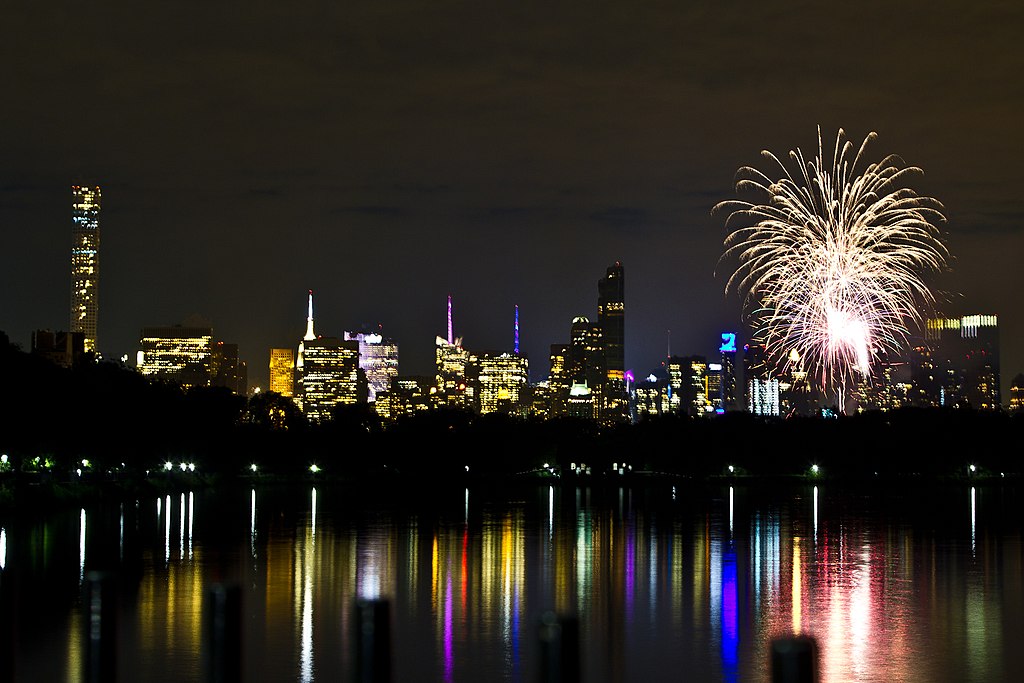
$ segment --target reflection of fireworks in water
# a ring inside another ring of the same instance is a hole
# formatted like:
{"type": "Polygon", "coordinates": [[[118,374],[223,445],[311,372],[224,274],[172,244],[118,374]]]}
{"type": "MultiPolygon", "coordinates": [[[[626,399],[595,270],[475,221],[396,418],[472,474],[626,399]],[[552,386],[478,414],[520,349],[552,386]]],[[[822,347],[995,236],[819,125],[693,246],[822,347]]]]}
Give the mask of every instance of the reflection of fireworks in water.
{"type": "Polygon", "coordinates": [[[740,293],[754,326],[754,340],[764,344],[770,362],[781,371],[794,350],[808,372],[824,389],[833,384],[842,396],[848,383],[869,375],[872,356],[881,351],[898,351],[905,348],[910,323],[921,324],[921,308],[935,303],[922,275],[944,269],[948,255],[935,224],[944,220],[941,203],[903,186],[909,175],[922,172],[916,167],[900,167],[902,160],[892,154],[858,172],[866,145],[877,136],[871,132],[856,152],[840,128],[831,165],[825,164],[819,127],[817,157],[808,163],[799,148],[788,155],[798,167],[793,174],[771,151],[761,155],[775,164],[783,176],[776,181],[750,166],[739,169],[736,191],[752,189],[760,195],[761,204],[731,199],[714,208],[729,211],[723,260],[736,258],[740,263],[729,279],[726,290],[740,293]]]}

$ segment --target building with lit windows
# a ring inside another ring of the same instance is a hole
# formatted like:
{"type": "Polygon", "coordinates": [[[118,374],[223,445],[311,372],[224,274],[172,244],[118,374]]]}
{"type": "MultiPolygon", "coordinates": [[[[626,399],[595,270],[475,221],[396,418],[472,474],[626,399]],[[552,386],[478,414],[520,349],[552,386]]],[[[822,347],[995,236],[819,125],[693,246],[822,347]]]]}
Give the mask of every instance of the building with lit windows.
{"type": "Polygon", "coordinates": [[[564,344],[554,344],[550,345],[549,363],[550,363],[546,394],[549,399],[549,406],[547,411],[548,417],[559,417],[567,414],[569,391],[571,384],[571,379],[568,374],[568,346],[564,344]]]}
{"type": "Polygon", "coordinates": [[[359,365],[366,375],[369,393],[369,400],[375,403],[378,392],[389,391],[392,380],[398,377],[398,344],[392,339],[383,337],[380,333],[346,332],[343,337],[347,341],[357,341],[359,345],[359,365]]]}
{"type": "Polygon", "coordinates": [[[721,333],[721,344],[719,348],[720,360],[720,380],[718,384],[718,406],[727,411],[737,410],[736,359],[737,350],[735,333],[721,333]]]}
{"type": "Polygon", "coordinates": [[[763,379],[756,377],[751,377],[748,381],[747,393],[749,397],[748,409],[750,413],[762,416],[778,417],[780,413],[780,384],[778,379],[763,379]]]}
{"type": "Polygon", "coordinates": [[[577,316],[572,322],[566,360],[566,374],[568,378],[570,403],[573,399],[574,391],[577,398],[575,409],[568,412],[575,416],[579,416],[582,404],[579,397],[583,395],[581,387],[586,387],[587,404],[591,410],[589,418],[598,421],[602,421],[602,410],[605,404],[603,398],[607,375],[605,365],[606,360],[601,327],[584,316],[577,316]]]}
{"type": "Polygon", "coordinates": [[[287,348],[275,348],[270,350],[269,371],[269,391],[278,393],[283,396],[291,398],[294,394],[294,377],[295,369],[294,352],[287,348]]]}
{"type": "Polygon", "coordinates": [[[891,360],[888,354],[881,353],[872,365],[870,377],[860,379],[855,394],[859,411],[870,410],[879,410],[884,411],[893,410],[911,405],[913,385],[911,381],[911,364],[903,360],[891,360]]]}
{"type": "Polygon", "coordinates": [[[1008,411],[1012,414],[1020,413],[1024,413],[1024,374],[1018,374],[1012,380],[1009,388],[1010,396],[1008,407],[1008,411]]]}
{"type": "Polygon", "coordinates": [[[366,402],[367,392],[365,375],[359,367],[359,345],[357,341],[344,341],[335,337],[318,337],[314,332],[313,296],[310,290],[308,302],[307,329],[305,335],[299,344],[295,369],[295,399],[306,417],[312,422],[323,422],[332,418],[332,412],[339,406],[366,402]]]}
{"type": "Polygon", "coordinates": [[[303,413],[312,422],[323,422],[332,418],[332,412],[339,406],[366,402],[366,387],[365,376],[358,367],[358,342],[341,340],[335,337],[320,337],[314,340],[304,341],[301,366],[297,366],[297,391],[303,413]]]}
{"type": "Polygon", "coordinates": [[[653,373],[637,383],[633,391],[635,412],[638,419],[648,416],[669,414],[672,410],[670,379],[667,375],[659,376],[653,373]]]}
{"type": "Polygon", "coordinates": [[[584,419],[593,419],[596,410],[594,396],[592,389],[585,383],[573,383],[570,388],[567,406],[567,413],[569,417],[584,419]]]}
{"type": "Polygon", "coordinates": [[[620,422],[628,419],[629,413],[628,407],[629,403],[625,380],[624,351],[624,270],[621,262],[617,261],[607,269],[606,276],[598,281],[598,324],[602,337],[605,376],[602,391],[602,420],[609,423],[620,422]]]}
{"type": "Polygon", "coordinates": [[[751,379],[766,380],[770,378],[770,374],[767,368],[767,355],[763,344],[750,343],[743,346],[743,384],[745,392],[745,404],[749,412],[753,412],[753,398],[749,393],[751,379]]]}
{"type": "Polygon", "coordinates": [[[385,418],[382,409],[387,411],[386,419],[394,420],[404,416],[410,416],[431,409],[432,405],[431,401],[432,391],[436,391],[434,384],[436,378],[427,376],[400,376],[392,380],[390,390],[386,393],[386,397],[382,397],[383,392],[378,394],[377,409],[378,414],[385,418]]]}
{"type": "Polygon", "coordinates": [[[76,186],[72,187],[72,226],[70,323],[69,331],[84,333],[85,352],[97,352],[98,299],[99,273],[99,252],[100,240],[99,217],[101,205],[101,191],[99,186],[76,186]]]}
{"type": "Polygon", "coordinates": [[[212,373],[213,336],[211,327],[189,326],[178,325],[169,327],[149,327],[141,329],[139,347],[137,354],[137,370],[151,379],[175,383],[185,388],[210,385],[212,373]]]}
{"type": "Polygon", "coordinates": [[[527,403],[528,407],[527,412],[529,417],[544,420],[553,418],[552,409],[554,404],[551,389],[548,381],[544,381],[528,386],[527,399],[527,403]]]}
{"type": "Polygon", "coordinates": [[[723,404],[722,396],[723,388],[723,365],[720,363],[707,363],[706,394],[709,404],[709,409],[721,412],[725,410],[723,404]]]}
{"type": "Polygon", "coordinates": [[[496,412],[525,417],[529,407],[526,401],[528,380],[528,359],[524,356],[506,352],[486,352],[479,354],[471,354],[467,363],[467,379],[472,388],[473,410],[481,415],[496,412]]]}
{"type": "Polygon", "coordinates": [[[467,386],[466,367],[470,354],[462,347],[462,338],[454,336],[452,298],[449,294],[447,301],[447,338],[435,337],[435,364],[436,372],[433,399],[434,406],[450,408],[468,408],[473,404],[472,387],[467,386]]]}
{"type": "Polygon", "coordinates": [[[925,327],[925,340],[931,350],[935,374],[938,380],[939,405],[969,407],[980,410],[997,410],[1001,408],[999,335],[998,319],[996,315],[969,315],[958,318],[941,318],[927,319],[925,327]]]}
{"type": "Polygon", "coordinates": [[[712,410],[712,404],[709,397],[709,385],[708,364],[704,356],[695,356],[683,357],[674,356],[668,359],[667,368],[672,395],[671,399],[673,410],[677,410],[681,413],[693,416],[700,416],[705,415],[712,410]]]}

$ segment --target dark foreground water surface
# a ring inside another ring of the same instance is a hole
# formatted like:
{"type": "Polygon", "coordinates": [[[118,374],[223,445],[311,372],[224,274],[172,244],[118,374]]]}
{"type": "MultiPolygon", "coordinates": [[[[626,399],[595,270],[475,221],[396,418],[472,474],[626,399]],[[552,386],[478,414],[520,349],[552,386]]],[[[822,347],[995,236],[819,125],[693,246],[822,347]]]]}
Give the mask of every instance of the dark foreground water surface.
{"type": "Polygon", "coordinates": [[[0,587],[18,681],[78,681],[82,655],[81,581],[91,569],[115,569],[120,583],[118,656],[120,681],[201,681],[204,590],[214,582],[238,582],[243,596],[245,681],[348,681],[352,671],[352,607],[358,596],[391,599],[394,681],[535,681],[539,665],[538,620],[546,609],[579,616],[583,681],[766,681],[770,640],[789,631],[812,635],[820,644],[822,681],[1024,681],[1024,593],[1021,492],[1011,488],[965,485],[882,489],[803,485],[592,487],[533,486],[516,490],[454,489],[428,495],[382,488],[371,492],[330,485],[186,492],[51,514],[42,520],[0,518],[0,587]]]}

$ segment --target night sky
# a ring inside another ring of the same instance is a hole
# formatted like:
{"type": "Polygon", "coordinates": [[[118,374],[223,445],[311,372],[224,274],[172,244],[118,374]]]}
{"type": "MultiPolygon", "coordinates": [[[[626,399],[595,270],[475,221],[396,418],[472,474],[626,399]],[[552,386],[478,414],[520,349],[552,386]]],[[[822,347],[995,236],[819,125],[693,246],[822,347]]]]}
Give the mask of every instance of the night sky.
{"type": "Polygon", "coordinates": [[[253,382],[265,383],[268,348],[296,345],[305,330],[306,289],[315,290],[317,332],[326,336],[377,323],[400,344],[401,374],[432,374],[433,336],[445,333],[445,296],[454,296],[456,333],[470,350],[511,349],[514,304],[520,305],[521,336],[534,381],[545,378],[549,344],[566,341],[573,316],[596,317],[597,281],[617,259],[626,272],[626,366],[641,376],[665,358],[667,329],[673,354],[712,354],[721,330],[739,330],[739,301],[724,296],[724,277],[715,274],[725,230],[710,208],[731,195],[738,166],[761,163],[758,152],[815,148],[819,124],[828,145],[842,126],[855,143],[876,130],[871,161],[893,152],[926,171],[914,188],[944,203],[953,272],[934,280],[948,314],[995,313],[1001,317],[1003,382],[1024,369],[1024,311],[1020,291],[1024,235],[1024,6],[1017,1],[960,3],[910,2],[481,2],[227,1],[35,3],[7,2],[0,31],[0,223],[5,241],[0,256],[0,329],[28,349],[32,329],[68,328],[71,183],[103,186],[99,339],[104,356],[134,355],[140,328],[202,316],[213,324],[216,338],[239,343],[253,382]]]}

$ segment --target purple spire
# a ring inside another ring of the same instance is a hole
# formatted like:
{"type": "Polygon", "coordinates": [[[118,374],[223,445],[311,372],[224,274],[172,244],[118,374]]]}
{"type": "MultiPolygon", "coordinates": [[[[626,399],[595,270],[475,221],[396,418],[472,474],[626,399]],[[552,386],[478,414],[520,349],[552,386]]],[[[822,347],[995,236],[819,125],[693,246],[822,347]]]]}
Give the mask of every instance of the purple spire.
{"type": "Polygon", "coordinates": [[[518,305],[515,305],[514,339],[514,352],[517,356],[520,352],[519,333],[519,320],[518,305]]]}
{"type": "Polygon", "coordinates": [[[449,293],[447,304],[447,340],[449,345],[454,344],[452,309],[452,298],[449,293]]]}

